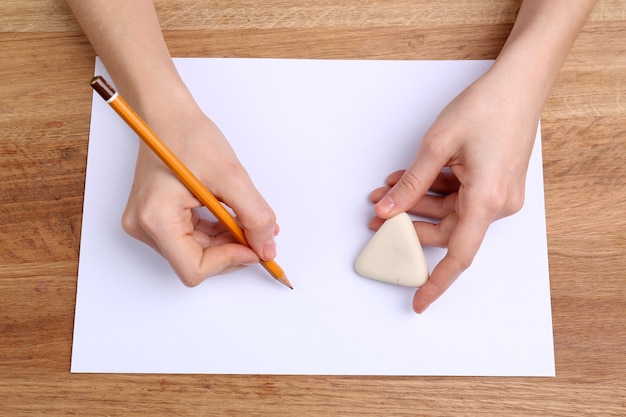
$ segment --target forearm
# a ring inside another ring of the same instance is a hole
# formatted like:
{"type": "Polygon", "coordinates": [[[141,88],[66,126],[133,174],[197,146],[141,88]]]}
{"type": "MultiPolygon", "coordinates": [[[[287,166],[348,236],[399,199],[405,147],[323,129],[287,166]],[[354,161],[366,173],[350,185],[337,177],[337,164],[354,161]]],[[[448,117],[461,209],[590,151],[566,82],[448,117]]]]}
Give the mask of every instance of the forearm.
{"type": "Polygon", "coordinates": [[[576,38],[597,0],[525,0],[522,4],[513,29],[494,66],[494,71],[508,78],[512,85],[516,85],[519,92],[528,96],[529,104],[540,110],[546,100],[564,62],[576,38]]]}
{"type": "Polygon", "coordinates": [[[162,35],[159,22],[151,0],[66,0],[95,50],[103,61],[118,89],[128,102],[143,116],[155,113],[161,113],[175,103],[192,101],[173,64],[162,35]]]}

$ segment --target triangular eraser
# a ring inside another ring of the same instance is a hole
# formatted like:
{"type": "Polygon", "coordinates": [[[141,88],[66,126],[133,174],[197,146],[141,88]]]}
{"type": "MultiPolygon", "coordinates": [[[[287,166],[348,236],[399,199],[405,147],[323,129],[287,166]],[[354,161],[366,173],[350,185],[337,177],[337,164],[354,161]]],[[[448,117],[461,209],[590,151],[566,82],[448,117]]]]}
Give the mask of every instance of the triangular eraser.
{"type": "Polygon", "coordinates": [[[410,218],[407,213],[400,213],[384,222],[364,248],[357,258],[355,264],[355,269],[358,274],[364,277],[380,281],[411,287],[421,287],[429,277],[428,269],[422,248],[410,218]]]}

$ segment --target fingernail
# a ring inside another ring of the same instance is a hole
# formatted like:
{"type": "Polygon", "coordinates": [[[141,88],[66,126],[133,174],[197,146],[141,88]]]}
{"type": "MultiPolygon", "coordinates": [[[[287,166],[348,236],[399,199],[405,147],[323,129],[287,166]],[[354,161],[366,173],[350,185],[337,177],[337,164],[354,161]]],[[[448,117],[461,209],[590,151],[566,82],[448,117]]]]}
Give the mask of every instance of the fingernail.
{"type": "Polygon", "coordinates": [[[276,244],[274,240],[271,240],[264,245],[263,250],[263,255],[265,259],[273,259],[276,255],[276,244]]]}
{"type": "Polygon", "coordinates": [[[382,199],[376,204],[375,208],[379,213],[384,214],[391,212],[394,208],[395,207],[395,203],[391,197],[390,196],[386,196],[382,199]]]}

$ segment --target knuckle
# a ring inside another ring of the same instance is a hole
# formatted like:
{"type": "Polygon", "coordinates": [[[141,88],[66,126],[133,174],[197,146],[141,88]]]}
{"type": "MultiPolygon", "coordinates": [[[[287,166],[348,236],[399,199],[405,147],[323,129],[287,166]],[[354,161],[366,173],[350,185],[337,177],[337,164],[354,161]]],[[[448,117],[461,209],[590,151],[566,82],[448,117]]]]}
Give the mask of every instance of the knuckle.
{"type": "Polygon", "coordinates": [[[491,217],[496,217],[498,213],[502,212],[503,208],[505,205],[507,200],[506,195],[498,190],[494,190],[489,193],[485,199],[485,207],[487,211],[491,217]]]}
{"type": "Polygon", "coordinates": [[[524,201],[524,196],[523,187],[521,189],[513,189],[506,185],[497,185],[490,188],[484,200],[486,209],[494,218],[499,217],[505,217],[517,213],[523,207],[524,201]]]}
{"type": "Polygon", "coordinates": [[[180,281],[188,288],[192,288],[197,286],[211,276],[216,274],[218,272],[212,269],[204,271],[201,265],[201,260],[199,264],[186,258],[186,260],[177,260],[176,265],[174,263],[170,262],[180,281]]]}
{"type": "Polygon", "coordinates": [[[260,205],[254,212],[254,216],[245,219],[244,228],[251,230],[258,230],[273,229],[276,222],[276,217],[273,211],[264,205],[260,205]]]}
{"type": "Polygon", "coordinates": [[[256,219],[258,227],[262,227],[272,228],[276,222],[276,217],[273,211],[268,209],[260,210],[257,214],[256,219]]]}
{"type": "Polygon", "coordinates": [[[469,269],[473,262],[474,257],[470,254],[465,254],[461,255],[457,254],[449,254],[451,258],[451,261],[458,266],[459,270],[463,271],[469,269]]]}
{"type": "Polygon", "coordinates": [[[437,155],[446,153],[448,141],[449,133],[441,129],[435,129],[432,127],[426,133],[420,146],[420,152],[424,153],[430,157],[433,157],[437,155]]]}
{"type": "Polygon", "coordinates": [[[495,182],[483,190],[482,189],[480,201],[485,211],[490,217],[495,218],[500,213],[502,213],[507,204],[508,198],[508,186],[501,182],[495,182]]]}
{"type": "Polygon", "coordinates": [[[204,279],[198,271],[185,271],[177,274],[180,280],[186,287],[191,288],[198,286],[204,279]]]}
{"type": "Polygon", "coordinates": [[[523,191],[512,194],[508,200],[507,199],[507,204],[505,208],[505,215],[510,215],[514,214],[518,212],[522,209],[525,200],[523,191]]]}
{"type": "Polygon", "coordinates": [[[156,229],[156,225],[162,224],[158,220],[158,215],[155,211],[151,210],[141,210],[143,211],[136,212],[129,221],[132,223],[135,231],[138,232],[142,230],[146,232],[150,235],[153,235],[153,233],[156,229]]]}
{"type": "Polygon", "coordinates": [[[131,196],[122,215],[121,221],[121,225],[124,231],[132,237],[139,238],[147,233],[149,236],[157,229],[158,225],[162,223],[159,218],[162,212],[158,208],[162,206],[156,197],[147,192],[140,196],[131,196]]]}
{"type": "Polygon", "coordinates": [[[121,220],[121,224],[122,228],[126,233],[132,237],[137,238],[141,235],[139,225],[134,212],[129,212],[127,209],[122,216],[121,220]]]}

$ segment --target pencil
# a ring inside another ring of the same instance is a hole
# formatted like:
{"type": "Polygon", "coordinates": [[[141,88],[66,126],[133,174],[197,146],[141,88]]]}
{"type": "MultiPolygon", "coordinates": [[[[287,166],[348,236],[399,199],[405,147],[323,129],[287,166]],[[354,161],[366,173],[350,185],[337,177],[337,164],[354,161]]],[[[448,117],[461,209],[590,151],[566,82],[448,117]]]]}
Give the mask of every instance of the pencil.
{"type": "MultiPolygon", "coordinates": [[[[139,136],[203,205],[224,225],[240,244],[249,246],[242,228],[233,216],[207,188],[157,136],[146,123],[102,76],[95,76],[91,82],[91,86],[118,114],[139,136]]],[[[289,288],[294,289],[281,267],[273,260],[260,260],[261,265],[277,280],[289,288]]]]}

